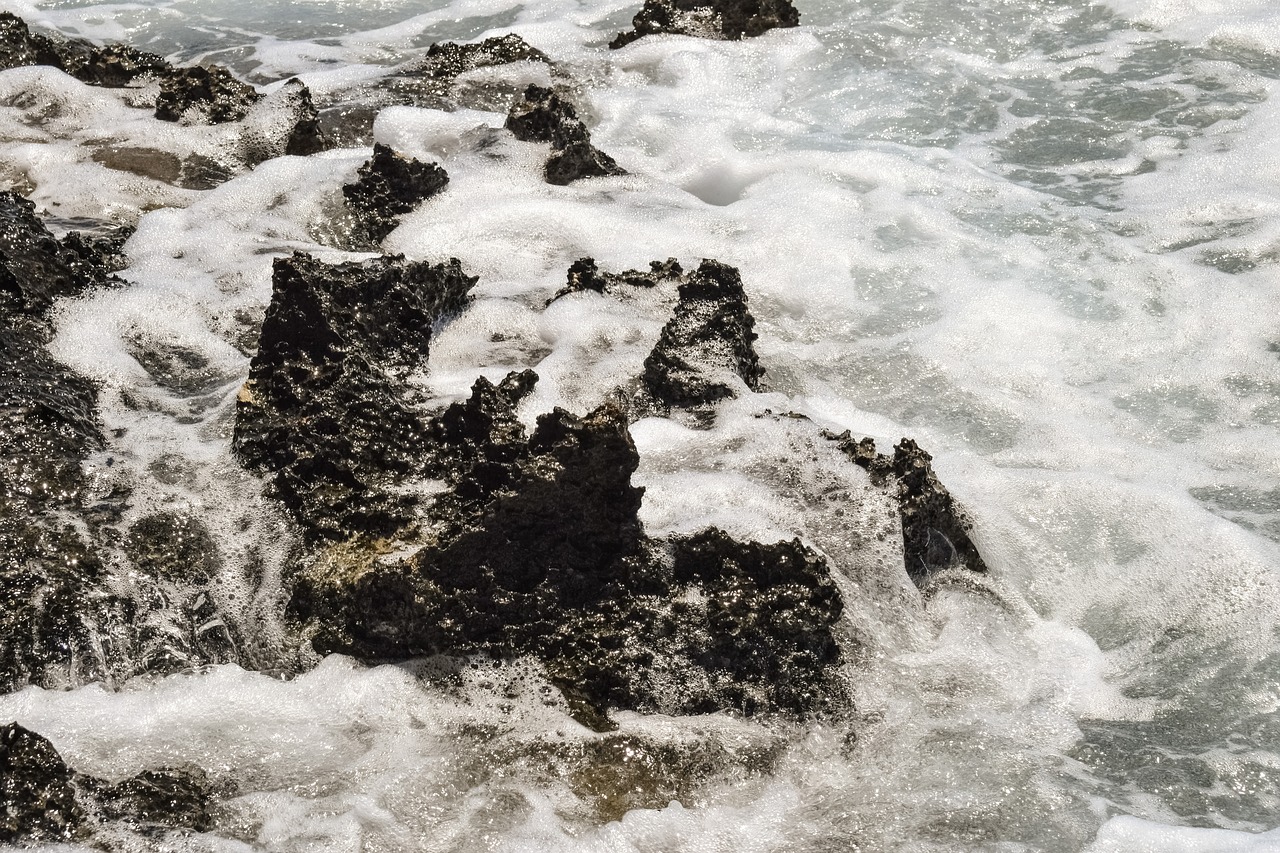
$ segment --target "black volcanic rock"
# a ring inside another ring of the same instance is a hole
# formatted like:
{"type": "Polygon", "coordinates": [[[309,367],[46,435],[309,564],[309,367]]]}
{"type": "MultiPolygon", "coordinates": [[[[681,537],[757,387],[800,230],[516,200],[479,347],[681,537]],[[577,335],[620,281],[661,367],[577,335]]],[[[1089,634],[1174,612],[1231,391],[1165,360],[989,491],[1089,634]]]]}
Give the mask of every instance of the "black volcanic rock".
{"type": "Polygon", "coordinates": [[[679,287],[679,300],[654,349],[645,361],[644,382],[654,398],[669,405],[691,406],[708,404],[735,395],[732,377],[740,378],[750,390],[757,390],[763,373],[754,348],[754,320],[747,307],[746,296],[738,270],[713,260],[704,260],[696,271],[690,273],[679,287]]]}
{"type": "Polygon", "coordinates": [[[237,80],[221,66],[176,68],[160,56],[121,45],[100,46],[84,39],[47,36],[31,32],[24,21],[11,13],[0,11],[0,69],[32,65],[47,65],[57,68],[87,84],[113,88],[128,87],[148,75],[160,80],[161,92],[156,101],[156,118],[168,121],[179,121],[189,108],[195,107],[207,122],[216,123],[241,120],[261,96],[253,87],[237,80]]]}
{"type": "Polygon", "coordinates": [[[592,146],[585,124],[578,117],[575,108],[548,88],[530,84],[520,99],[513,103],[504,126],[522,141],[551,143],[552,152],[545,166],[545,176],[548,183],[562,186],[580,178],[622,175],[627,173],[609,156],[592,146]]]}
{"type": "Polygon", "coordinates": [[[175,68],[162,76],[160,93],[156,101],[155,118],[167,121],[180,121],[193,109],[208,123],[214,124],[241,120],[262,96],[251,86],[236,79],[226,69],[219,66],[193,66],[185,68],[175,68]]]}
{"type": "Polygon", "coordinates": [[[200,767],[150,769],[116,783],[72,771],[48,740],[16,723],[0,726],[0,843],[31,843],[69,841],[83,838],[104,822],[121,822],[133,829],[150,832],[179,828],[205,832],[213,827],[212,808],[222,791],[211,783],[200,767]]]}
{"type": "Polygon", "coordinates": [[[501,36],[491,37],[477,43],[440,42],[432,44],[423,60],[408,72],[439,79],[451,80],[464,73],[483,68],[523,61],[550,62],[549,58],[541,51],[531,46],[518,34],[512,33],[501,36]]]}
{"type": "Polygon", "coordinates": [[[56,685],[74,678],[102,677],[110,668],[115,644],[129,621],[129,604],[106,591],[104,564],[91,537],[96,510],[80,465],[88,454],[104,446],[97,414],[97,387],[52,358],[46,348],[52,332],[46,315],[56,300],[117,282],[110,272],[120,267],[120,237],[91,238],[73,234],[59,241],[42,225],[29,201],[12,193],[0,193],[0,458],[6,463],[0,467],[0,691],[30,683],[56,685]]]}
{"type": "Polygon", "coordinates": [[[318,112],[313,101],[310,89],[296,77],[286,82],[283,92],[294,115],[293,125],[289,135],[285,142],[285,154],[293,156],[306,156],[326,150],[331,147],[331,142],[322,130],[318,112]]]}
{"type": "Polygon", "coordinates": [[[653,288],[665,282],[679,281],[685,271],[674,257],[664,261],[651,261],[649,271],[630,270],[619,273],[611,273],[600,270],[595,260],[588,256],[577,260],[568,268],[566,286],[556,293],[547,304],[569,294],[587,291],[616,295],[622,288],[632,287],[641,288],[653,288]]]}
{"type": "Polygon", "coordinates": [[[393,484],[416,469],[423,450],[426,423],[407,398],[402,376],[426,363],[432,327],[441,317],[461,309],[476,279],[465,275],[456,259],[446,264],[412,263],[398,255],[329,266],[301,253],[274,262],[272,301],[265,315],[259,346],[237,406],[234,448],[246,465],[270,475],[273,489],[311,538],[339,540],[358,535],[385,536],[403,528],[412,519],[414,499],[392,492],[393,484]]]}
{"type": "Polygon", "coordinates": [[[987,573],[987,566],[969,536],[971,525],[961,509],[938,479],[931,466],[932,457],[908,437],[895,446],[893,457],[878,453],[871,437],[855,441],[847,431],[839,435],[827,434],[853,462],[868,470],[874,481],[889,488],[898,498],[904,543],[904,563],[908,574],[918,586],[923,586],[934,573],[947,568],[963,568],[980,573],[987,573]]]}
{"type": "Polygon", "coordinates": [[[403,157],[384,144],[375,144],[372,158],[359,168],[357,182],[343,186],[343,192],[347,206],[363,225],[371,242],[379,243],[397,226],[400,216],[413,210],[424,200],[439,193],[447,186],[449,178],[445,170],[435,163],[425,164],[415,159],[403,157]]]}
{"type": "Polygon", "coordinates": [[[620,48],[644,36],[665,33],[728,40],[734,40],[757,36],[773,28],[799,26],[799,13],[789,0],[645,0],[644,6],[633,19],[633,31],[618,34],[608,47],[615,49],[620,48]]]}
{"type": "Polygon", "coordinates": [[[814,714],[842,701],[834,671],[841,655],[832,633],[843,606],[824,559],[797,542],[768,545],[738,542],[718,530],[660,540],[646,538],[638,518],[642,490],[630,482],[639,461],[622,410],[609,403],[581,418],[559,409],[541,416],[527,441],[513,408],[535,378],[528,372],[510,375],[501,385],[478,381],[469,400],[457,403],[431,423],[429,456],[451,487],[430,509],[431,533],[413,557],[392,561],[334,555],[302,573],[289,608],[320,653],[341,652],[376,661],[428,654],[534,656],[542,661],[581,722],[604,729],[608,708],[688,714],[730,709],[742,713],[814,714]]]}
{"type": "Polygon", "coordinates": [[[0,843],[69,841],[83,833],[85,816],[72,785],[73,774],[51,743],[43,737],[15,723],[0,726],[0,843]]]}

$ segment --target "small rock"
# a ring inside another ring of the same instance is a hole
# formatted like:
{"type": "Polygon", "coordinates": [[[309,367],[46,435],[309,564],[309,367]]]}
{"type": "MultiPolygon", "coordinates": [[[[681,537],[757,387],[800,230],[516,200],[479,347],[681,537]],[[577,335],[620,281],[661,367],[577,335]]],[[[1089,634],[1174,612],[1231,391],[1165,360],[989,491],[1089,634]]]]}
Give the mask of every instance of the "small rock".
{"type": "Polygon", "coordinates": [[[564,185],[581,178],[623,175],[627,173],[608,155],[592,146],[585,124],[578,117],[575,108],[546,87],[531,85],[525,90],[523,97],[513,104],[504,125],[521,141],[551,143],[552,152],[545,166],[545,176],[548,183],[564,185]]]}
{"type": "Polygon", "coordinates": [[[370,242],[379,243],[398,225],[400,216],[413,210],[423,201],[443,191],[449,180],[447,173],[437,164],[424,164],[417,160],[401,156],[385,145],[375,143],[372,158],[359,168],[357,182],[343,186],[343,191],[347,206],[364,223],[370,242]]]}
{"type": "Polygon", "coordinates": [[[644,383],[655,399],[668,405],[685,406],[705,405],[735,395],[736,380],[740,380],[751,390],[758,390],[763,371],[754,348],[754,320],[748,309],[740,275],[736,269],[713,260],[704,260],[696,271],[688,275],[679,287],[679,300],[654,349],[645,361],[644,383]]]}
{"type": "Polygon", "coordinates": [[[799,13],[789,0],[645,0],[644,6],[633,19],[633,31],[618,34],[608,47],[615,49],[620,48],[644,36],[664,33],[725,40],[738,40],[759,35],[774,28],[799,26],[799,13]]]}
{"type": "Polygon", "coordinates": [[[190,119],[194,114],[203,122],[214,124],[241,120],[262,96],[251,86],[236,79],[226,69],[219,66],[177,68],[162,76],[160,93],[156,101],[155,115],[158,119],[175,122],[190,119]]]}
{"type": "Polygon", "coordinates": [[[871,437],[854,440],[847,430],[839,435],[826,433],[854,463],[868,470],[874,481],[889,488],[898,498],[904,543],[904,564],[908,574],[917,586],[924,586],[931,576],[944,569],[959,567],[978,573],[987,573],[987,566],[970,537],[971,524],[932,469],[930,455],[919,447],[913,439],[905,438],[896,446],[892,457],[879,454],[871,437]]]}
{"type": "Polygon", "coordinates": [[[72,785],[72,773],[49,740],[15,723],[0,726],[0,843],[69,841],[84,833],[85,813],[77,800],[72,785]]]}

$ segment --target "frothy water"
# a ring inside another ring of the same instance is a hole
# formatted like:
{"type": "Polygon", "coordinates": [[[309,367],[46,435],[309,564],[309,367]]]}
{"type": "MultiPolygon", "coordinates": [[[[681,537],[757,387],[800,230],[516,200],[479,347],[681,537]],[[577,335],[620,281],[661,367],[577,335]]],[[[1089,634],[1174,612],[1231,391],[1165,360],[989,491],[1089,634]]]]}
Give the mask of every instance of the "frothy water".
{"type": "MultiPolygon", "coordinates": [[[[109,778],[188,761],[237,784],[214,833],[164,841],[181,850],[1280,851],[1280,335],[1275,300],[1280,271],[1280,13],[1271,2],[801,0],[802,26],[736,43],[652,37],[613,53],[603,47],[637,9],[622,0],[362,0],[0,3],[35,25],[227,66],[268,91],[297,74],[323,102],[337,102],[436,41],[518,32],[570,77],[594,142],[631,173],[557,188],[542,181],[543,147],[505,139],[503,160],[489,155],[503,112],[386,107],[372,137],[449,170],[450,188],[405,217],[384,247],[422,261],[457,257],[479,281],[474,304],[436,336],[421,386],[441,403],[465,394],[475,378],[533,366],[542,377],[522,416],[560,405],[581,413],[639,367],[663,323],[661,307],[581,293],[544,307],[574,259],[590,254],[606,269],[643,268],[650,260],[715,258],[740,268],[755,317],[768,394],[729,405],[709,432],[654,419],[635,425],[646,528],[655,535],[713,524],[764,542],[799,534],[839,564],[855,654],[846,667],[859,710],[845,725],[619,715],[620,731],[600,736],[580,727],[534,667],[487,665],[446,679],[425,663],[366,668],[334,655],[291,681],[225,664],[167,677],[0,696],[0,713],[49,737],[73,767],[109,778]],[[889,443],[910,434],[933,453],[938,474],[967,509],[992,575],[983,588],[942,584],[922,599],[889,554],[862,547],[825,494],[839,475],[820,459],[787,472],[774,463],[803,443],[785,424],[755,417],[765,406],[889,443]]],[[[298,250],[344,260],[325,230],[368,145],[265,162],[210,190],[158,175],[156,163],[234,150],[243,130],[158,123],[120,91],[88,88],[49,68],[0,72],[0,185],[21,190],[65,227],[136,221],[124,287],[61,304],[54,355],[97,381],[109,447],[88,463],[98,489],[131,482],[133,518],[160,511],[199,516],[220,546],[217,594],[253,646],[240,659],[268,671],[300,654],[281,625],[278,594],[292,546],[285,518],[229,453],[234,404],[271,291],[271,259],[298,250]]],[[[546,68],[512,67],[505,82],[546,79],[546,68]]]]}

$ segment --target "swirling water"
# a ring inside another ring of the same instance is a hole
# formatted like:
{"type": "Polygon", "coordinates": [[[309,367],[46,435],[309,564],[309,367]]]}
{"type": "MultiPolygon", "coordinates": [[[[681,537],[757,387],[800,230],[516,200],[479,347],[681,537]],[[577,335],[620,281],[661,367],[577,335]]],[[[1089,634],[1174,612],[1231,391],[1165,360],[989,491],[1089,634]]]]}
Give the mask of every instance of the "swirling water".
{"type": "MultiPolygon", "coordinates": [[[[182,0],[6,2],[0,6],[65,33],[126,42],[185,61],[218,61],[266,88],[294,74],[330,98],[441,41],[516,31],[559,63],[600,146],[633,174],[558,189],[541,182],[534,148],[496,163],[468,142],[503,114],[390,107],[377,116],[374,137],[449,169],[451,188],[406,218],[385,246],[418,259],[457,257],[481,280],[474,306],[438,334],[424,382],[442,400],[464,393],[476,376],[531,365],[544,377],[527,409],[582,408],[644,357],[614,310],[586,301],[541,308],[575,258],[590,254],[608,268],[641,267],[650,259],[715,257],[742,269],[774,406],[888,442],[910,434],[933,452],[938,473],[968,509],[993,576],[988,594],[943,589],[925,604],[901,578],[855,584],[850,616],[866,650],[849,664],[859,715],[848,727],[620,716],[624,738],[604,745],[545,700],[537,674],[517,666],[478,668],[449,690],[416,666],[365,668],[338,656],[289,681],[228,665],[175,676],[0,696],[0,712],[50,737],[74,767],[116,778],[159,763],[192,762],[237,784],[214,833],[162,842],[188,850],[1063,850],[1280,850],[1280,211],[1280,11],[1264,0],[899,0],[799,0],[803,26],[735,44],[655,37],[613,53],[603,47],[636,10],[628,0],[182,0]]],[[[316,230],[368,148],[270,161],[211,190],[184,189],[103,165],[106,145],[193,151],[223,143],[208,129],[161,126],[113,96],[41,69],[0,73],[0,175],[62,221],[137,221],[125,287],[61,305],[54,353],[98,381],[112,447],[89,463],[100,478],[130,478],[139,506],[198,512],[225,543],[231,587],[239,567],[256,564],[258,604],[244,608],[266,646],[288,642],[261,596],[282,563],[280,517],[229,455],[230,415],[270,286],[270,258],[297,249],[323,252],[316,230]],[[200,357],[197,392],[136,356],[165,344],[200,357]]],[[[754,430],[746,403],[706,435],[647,421],[636,426],[648,529],[659,532],[716,522],[765,539],[800,531],[829,551],[839,549],[841,523],[768,483],[769,454],[732,453],[754,430]]]]}

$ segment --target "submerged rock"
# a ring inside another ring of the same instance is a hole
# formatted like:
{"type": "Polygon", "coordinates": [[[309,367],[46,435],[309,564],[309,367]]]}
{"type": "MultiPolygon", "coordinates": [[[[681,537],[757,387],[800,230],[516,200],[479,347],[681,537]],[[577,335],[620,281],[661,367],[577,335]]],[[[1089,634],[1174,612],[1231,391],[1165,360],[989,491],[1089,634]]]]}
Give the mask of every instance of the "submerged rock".
{"type": "Polygon", "coordinates": [[[504,126],[522,141],[551,143],[552,152],[545,166],[545,176],[548,183],[562,186],[582,178],[622,175],[627,173],[611,157],[595,148],[591,143],[589,133],[573,106],[546,87],[530,85],[512,106],[504,126]]]}
{"type": "Polygon", "coordinates": [[[877,453],[874,440],[867,438],[856,440],[846,431],[839,435],[826,433],[854,463],[868,470],[874,481],[887,486],[898,498],[902,526],[904,563],[907,573],[918,586],[924,585],[932,575],[944,569],[959,567],[984,574],[988,568],[970,537],[971,524],[932,470],[930,455],[919,447],[913,439],[905,438],[896,446],[892,457],[877,453]]]}
{"type": "Polygon", "coordinates": [[[736,394],[735,386],[740,379],[751,391],[757,390],[764,372],[754,348],[754,319],[747,308],[746,297],[738,270],[713,260],[705,261],[679,285],[679,300],[654,349],[645,361],[643,381],[654,398],[669,405],[705,405],[736,394]]]}
{"type": "Polygon", "coordinates": [[[426,363],[432,327],[442,316],[461,310],[476,279],[465,275],[456,259],[444,264],[414,263],[397,256],[330,265],[300,253],[274,262],[272,300],[266,312],[258,348],[237,404],[234,449],[247,466],[270,475],[273,490],[312,539],[340,540],[353,536],[388,536],[412,522],[415,500],[392,489],[395,483],[417,469],[424,450],[426,421],[407,397],[403,376],[426,363]]]}
{"type": "Polygon", "coordinates": [[[618,34],[609,46],[614,49],[620,48],[644,36],[665,33],[717,39],[734,40],[757,36],[773,28],[799,26],[799,13],[789,0],[645,0],[644,6],[633,19],[633,31],[618,34]]]}
{"type": "Polygon", "coordinates": [[[103,822],[121,822],[135,830],[150,831],[180,828],[203,831],[212,828],[212,807],[220,793],[200,768],[164,768],[145,771],[115,784],[71,770],[48,740],[14,722],[0,727],[0,843],[58,842],[84,838],[103,822]]]}
{"type": "Polygon", "coordinates": [[[631,287],[642,288],[654,288],[665,282],[675,282],[681,280],[684,270],[675,258],[669,258],[666,262],[652,261],[648,272],[633,270],[616,273],[601,271],[593,258],[585,257],[577,260],[569,267],[566,286],[556,293],[547,304],[569,294],[581,292],[593,292],[615,295],[623,288],[631,287]]]}
{"type": "Polygon", "coordinates": [[[386,145],[374,144],[373,157],[359,168],[357,182],[342,187],[347,206],[357,217],[372,243],[380,243],[398,224],[400,216],[413,210],[423,201],[443,191],[449,180],[447,173],[437,163],[424,164],[417,160],[401,156],[386,145]]]}
{"type": "Polygon", "coordinates": [[[478,381],[469,400],[455,404],[433,423],[431,455],[443,460],[450,488],[430,509],[431,534],[411,557],[394,560],[319,561],[301,575],[289,608],[321,653],[340,651],[367,659],[482,653],[504,658],[530,655],[542,661],[582,722],[606,728],[605,709],[616,708],[683,714],[725,711],[811,715],[841,700],[835,672],[841,653],[832,633],[843,607],[824,560],[797,541],[772,545],[738,542],[718,529],[655,541],[645,536],[638,515],[643,490],[630,483],[639,461],[622,410],[609,403],[581,418],[559,409],[541,416],[527,440],[513,407],[533,379],[529,373],[512,375],[500,386],[478,381]]]}

